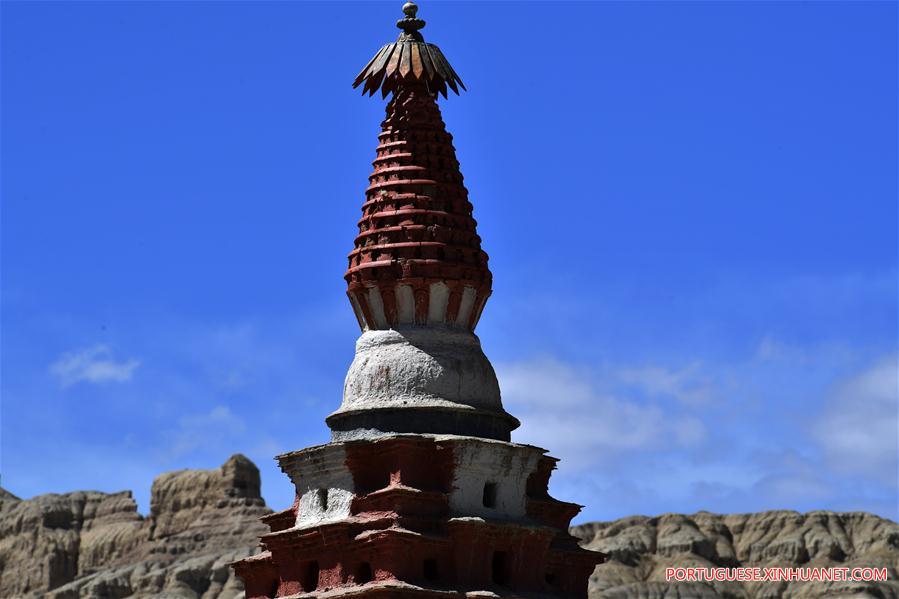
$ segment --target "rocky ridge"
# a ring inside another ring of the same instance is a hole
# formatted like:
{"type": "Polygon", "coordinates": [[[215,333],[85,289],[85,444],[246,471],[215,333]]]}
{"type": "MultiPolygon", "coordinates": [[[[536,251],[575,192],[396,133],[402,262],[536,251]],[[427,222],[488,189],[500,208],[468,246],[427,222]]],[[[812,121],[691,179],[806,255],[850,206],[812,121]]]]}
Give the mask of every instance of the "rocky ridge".
{"type": "Polygon", "coordinates": [[[7,492],[0,493],[0,597],[50,597],[58,599],[144,597],[189,597],[209,599],[241,597],[242,586],[227,564],[255,552],[258,536],[268,530],[258,519],[270,512],[260,494],[259,469],[243,455],[234,455],[216,470],[184,470],[163,474],[154,481],[151,493],[151,511],[148,517],[141,516],[130,491],[109,494],[92,491],[45,495],[22,501],[7,492]]]}
{"type": "MultiPolygon", "coordinates": [[[[258,468],[244,456],[236,455],[214,470],[184,470],[160,475],[153,484],[150,516],[141,517],[130,492],[108,494],[91,491],[44,495],[23,501],[0,488],[0,598],[47,597],[58,599],[148,597],[204,599],[236,599],[243,596],[242,586],[227,564],[256,552],[258,536],[269,530],[258,518],[271,512],[261,498],[258,468]]],[[[899,599],[899,524],[867,513],[769,511],[755,514],[720,515],[703,512],[691,515],[634,516],[610,522],[583,524],[571,529],[586,547],[607,553],[609,560],[597,568],[591,580],[590,598],[663,599],[724,597],[741,598],[875,597],[899,599]],[[864,583],[666,583],[665,568],[674,566],[725,567],[750,566],[768,567],[857,566],[887,567],[888,582],[864,583]]]]}
{"type": "Polygon", "coordinates": [[[759,513],[723,515],[701,512],[691,515],[667,514],[656,517],[634,516],[610,522],[584,524],[571,529],[585,547],[606,553],[609,557],[606,563],[599,565],[591,578],[590,598],[725,598],[804,598],[825,596],[899,598],[899,524],[867,513],[770,511],[759,513]],[[665,582],[665,570],[670,567],[761,567],[809,568],[814,567],[875,567],[888,569],[888,582],[722,582],[708,583],[665,582]]]}

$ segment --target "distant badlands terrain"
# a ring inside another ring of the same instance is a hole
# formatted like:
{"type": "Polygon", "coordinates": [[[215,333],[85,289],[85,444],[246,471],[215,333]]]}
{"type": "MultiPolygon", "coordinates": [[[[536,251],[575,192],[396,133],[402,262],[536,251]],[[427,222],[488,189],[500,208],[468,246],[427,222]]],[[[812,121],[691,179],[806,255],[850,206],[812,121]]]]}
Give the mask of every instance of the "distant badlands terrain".
{"type": "MultiPolygon", "coordinates": [[[[259,471],[249,459],[236,454],[218,469],[177,471],[160,475],[153,484],[150,516],[141,516],[129,491],[111,494],[89,491],[46,495],[23,501],[0,489],[0,597],[103,598],[146,597],[229,599],[243,596],[241,585],[227,563],[257,551],[257,537],[268,530],[258,519],[271,512],[260,495],[259,471]]],[[[609,522],[583,524],[571,530],[589,548],[609,554],[610,560],[596,569],[591,581],[590,598],[785,597],[866,597],[899,598],[899,526],[894,522],[866,513],[772,511],[753,514],[718,515],[703,512],[691,515],[636,516],[609,522]],[[673,566],[871,566],[888,568],[889,581],[873,583],[665,583],[665,568],[673,566]]]]}

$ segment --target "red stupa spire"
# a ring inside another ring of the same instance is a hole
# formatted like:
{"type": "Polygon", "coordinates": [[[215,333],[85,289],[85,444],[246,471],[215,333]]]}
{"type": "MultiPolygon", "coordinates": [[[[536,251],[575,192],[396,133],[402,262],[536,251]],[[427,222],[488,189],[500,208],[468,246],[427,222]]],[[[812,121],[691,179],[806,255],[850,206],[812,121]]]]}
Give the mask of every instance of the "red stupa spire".
{"type": "Polygon", "coordinates": [[[384,46],[355,79],[365,92],[391,95],[346,277],[350,299],[362,330],[346,379],[341,407],[326,419],[332,433],[331,443],[278,455],[279,464],[295,485],[297,497],[292,507],[264,518],[272,531],[261,538],[262,553],[232,564],[245,583],[247,599],[375,598],[587,597],[587,579],[604,556],[580,548],[567,527],[581,506],[553,499],[548,492],[549,479],[557,461],[540,448],[510,442],[510,433],[519,423],[503,409],[498,381],[474,331],[490,292],[492,279],[452,144],[441,117],[436,96],[465,87],[438,47],[423,41],[415,4],[406,3],[398,41],[384,46]]]}
{"type": "Polygon", "coordinates": [[[444,324],[473,331],[491,289],[492,276],[487,266],[487,254],[483,251],[450,134],[446,130],[435,96],[440,91],[445,97],[447,85],[456,92],[462,83],[438,47],[423,41],[420,31],[425,22],[416,18],[417,7],[410,2],[403,7],[407,17],[397,23],[403,31],[398,41],[384,46],[354,81],[372,95],[380,86],[384,95],[393,92],[382,129],[354,249],[349,255],[348,292],[362,329],[384,329],[404,325],[444,324]]]}
{"type": "Polygon", "coordinates": [[[473,330],[491,289],[492,278],[476,227],[450,134],[446,132],[436,100],[424,81],[399,88],[388,105],[375,160],[354,250],[349,254],[349,267],[346,274],[349,295],[363,328],[384,329],[404,324],[443,324],[473,330]],[[432,289],[445,306],[430,310],[432,289]]]}
{"type": "Polygon", "coordinates": [[[372,96],[379,88],[384,96],[392,94],[386,111],[354,245],[345,276],[348,286],[348,295],[363,334],[357,344],[356,358],[348,373],[342,405],[327,421],[337,439],[369,435],[367,431],[464,434],[506,440],[519,422],[502,408],[498,382],[474,332],[491,291],[492,279],[456,155],[437,103],[437,95],[465,88],[439,47],[424,41],[415,3],[408,2],[402,7],[406,17],[396,23],[402,32],[396,42],[386,44],[360,73],[353,84],[372,96]]]}

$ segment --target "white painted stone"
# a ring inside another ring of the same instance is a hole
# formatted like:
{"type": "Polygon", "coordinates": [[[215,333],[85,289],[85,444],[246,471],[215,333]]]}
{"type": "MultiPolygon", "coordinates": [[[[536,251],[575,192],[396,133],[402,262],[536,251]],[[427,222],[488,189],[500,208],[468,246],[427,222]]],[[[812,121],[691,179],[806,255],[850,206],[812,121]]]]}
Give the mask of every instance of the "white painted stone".
{"type": "MultiPolygon", "coordinates": [[[[393,434],[377,438],[373,443],[389,443],[398,438],[432,438],[437,443],[451,448],[454,459],[453,479],[448,497],[451,519],[511,520],[526,521],[527,480],[536,470],[545,450],[534,446],[467,436],[447,435],[393,434]],[[493,508],[483,506],[483,487],[486,482],[496,483],[496,502],[493,508]]],[[[295,526],[299,528],[308,528],[350,517],[350,507],[356,491],[351,474],[346,466],[346,443],[338,442],[309,448],[278,456],[281,468],[292,480],[300,496],[298,515],[295,526]],[[327,507],[322,504],[322,490],[327,491],[327,507]]]]}
{"type": "Polygon", "coordinates": [[[355,492],[352,476],[345,465],[347,455],[343,444],[327,444],[278,457],[282,469],[291,479],[300,498],[297,519],[294,526],[301,528],[317,526],[323,523],[344,519],[350,516],[350,508],[355,492]],[[322,501],[326,495],[326,505],[322,501]]]}
{"type": "Polygon", "coordinates": [[[414,300],[414,294],[410,285],[398,285],[396,288],[396,298],[398,306],[398,320],[400,324],[413,324],[415,311],[414,300]]]}
{"type": "Polygon", "coordinates": [[[350,299],[353,310],[362,329],[365,330],[369,328],[364,316],[364,314],[354,294],[350,294],[350,299]]]}
{"type": "Polygon", "coordinates": [[[477,310],[473,324],[472,328],[475,329],[482,315],[483,310],[486,304],[487,298],[483,298],[479,300],[479,304],[476,309],[477,310]]]}
{"type": "Polygon", "coordinates": [[[385,313],[382,297],[380,291],[377,287],[370,287],[368,290],[368,301],[371,313],[376,327],[381,328],[387,328],[388,323],[385,313]]]}
{"type": "Polygon", "coordinates": [[[469,286],[464,287],[459,309],[456,320],[456,324],[462,326],[466,326],[470,317],[476,296],[476,290],[469,286]]]}
{"type": "Polygon", "coordinates": [[[430,326],[426,328],[414,327],[400,327],[395,330],[373,330],[362,333],[356,344],[356,353],[345,380],[343,403],[337,413],[366,409],[435,407],[480,410],[503,413],[499,386],[492,366],[482,350],[478,338],[472,333],[444,326],[430,326]]]}
{"type": "Polygon", "coordinates": [[[540,458],[545,452],[537,447],[475,438],[462,438],[453,445],[455,464],[453,490],[449,496],[450,512],[455,515],[478,516],[489,518],[514,519],[526,516],[526,483],[531,474],[535,472],[540,458]],[[496,485],[495,503],[492,508],[483,505],[484,487],[488,482],[496,485]]]}
{"type": "Polygon", "coordinates": [[[428,323],[440,324],[444,323],[446,319],[446,314],[449,296],[449,288],[444,282],[436,282],[429,285],[429,304],[428,323]]]}

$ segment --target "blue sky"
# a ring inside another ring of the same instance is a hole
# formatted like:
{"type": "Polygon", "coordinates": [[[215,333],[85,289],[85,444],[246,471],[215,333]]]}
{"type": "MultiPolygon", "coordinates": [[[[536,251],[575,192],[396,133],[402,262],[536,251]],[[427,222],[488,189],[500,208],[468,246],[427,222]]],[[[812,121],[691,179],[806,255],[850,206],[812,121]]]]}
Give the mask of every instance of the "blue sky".
{"type": "MultiPolygon", "coordinates": [[[[443,103],[495,278],[494,292],[477,332],[496,367],[507,408],[524,422],[513,439],[544,446],[562,460],[551,487],[558,497],[586,504],[579,521],[675,511],[864,510],[897,519],[897,8],[895,3],[670,2],[666,3],[422,2],[425,38],[441,46],[470,91],[443,103]]],[[[276,510],[289,506],[292,490],[271,456],[328,440],[323,418],[337,407],[358,332],[342,282],[385,103],[358,96],[349,83],[377,49],[396,36],[401,3],[211,2],[2,2],[2,15],[2,457],[2,485],[20,496],[80,489],[132,490],[146,512],[152,476],[169,469],[217,466],[239,451],[260,464],[265,498],[276,510]]]]}

